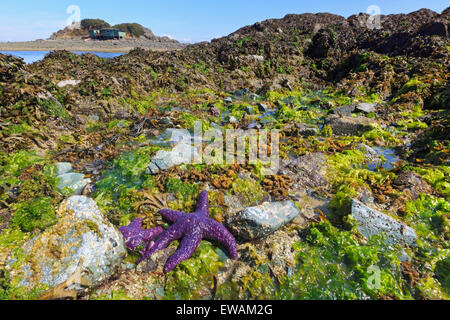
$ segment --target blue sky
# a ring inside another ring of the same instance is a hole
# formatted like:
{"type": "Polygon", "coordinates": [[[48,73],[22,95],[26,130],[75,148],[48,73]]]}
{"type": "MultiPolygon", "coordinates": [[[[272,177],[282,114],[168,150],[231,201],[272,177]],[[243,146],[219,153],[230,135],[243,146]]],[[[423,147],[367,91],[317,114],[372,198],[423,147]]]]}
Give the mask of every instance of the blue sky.
{"type": "Polygon", "coordinates": [[[55,31],[64,27],[66,22],[70,15],[66,12],[69,5],[78,5],[81,11],[81,18],[101,18],[112,24],[127,22],[137,22],[151,29],[157,35],[167,35],[181,41],[188,42],[199,42],[227,35],[244,26],[260,21],[272,18],[281,18],[289,13],[309,13],[326,12],[342,15],[347,17],[352,14],[366,11],[369,6],[376,5],[381,8],[381,14],[400,13],[407,13],[425,7],[441,13],[450,4],[445,0],[358,0],[342,1],[296,0],[156,0],[109,0],[61,0],[0,0],[0,41],[22,41],[48,38],[55,31]]]}

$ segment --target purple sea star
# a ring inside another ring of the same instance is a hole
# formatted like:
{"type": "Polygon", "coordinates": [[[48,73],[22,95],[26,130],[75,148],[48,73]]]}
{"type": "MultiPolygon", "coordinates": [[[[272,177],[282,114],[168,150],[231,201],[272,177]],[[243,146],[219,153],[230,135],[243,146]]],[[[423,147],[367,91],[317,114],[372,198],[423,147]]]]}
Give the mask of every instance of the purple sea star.
{"type": "Polygon", "coordinates": [[[179,263],[192,257],[195,251],[203,239],[216,240],[223,244],[228,251],[231,258],[234,259],[238,258],[236,241],[232,234],[221,224],[213,219],[209,218],[209,203],[207,191],[203,191],[200,195],[195,213],[190,214],[166,209],[160,211],[160,214],[167,220],[173,223],[167,230],[162,233],[153,246],[148,246],[138,263],[150,258],[154,253],[167,247],[172,241],[183,238],[177,251],[168,260],[164,268],[165,273],[172,271],[179,263]]]}
{"type": "Polygon", "coordinates": [[[121,227],[119,230],[124,237],[126,244],[127,248],[131,250],[136,250],[140,246],[144,244],[151,246],[155,243],[151,242],[151,241],[165,230],[161,227],[158,227],[147,230],[143,229],[142,228],[143,219],[139,218],[133,221],[130,225],[125,227],[121,227]]]}

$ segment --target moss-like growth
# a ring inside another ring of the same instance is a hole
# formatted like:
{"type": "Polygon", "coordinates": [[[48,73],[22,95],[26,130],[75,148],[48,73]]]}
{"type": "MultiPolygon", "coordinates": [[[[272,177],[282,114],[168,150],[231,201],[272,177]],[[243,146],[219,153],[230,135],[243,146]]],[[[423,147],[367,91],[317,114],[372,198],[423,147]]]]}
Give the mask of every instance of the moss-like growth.
{"type": "Polygon", "coordinates": [[[436,264],[435,271],[436,278],[438,279],[442,286],[446,294],[450,296],[450,257],[446,259],[441,261],[440,261],[436,264]]]}
{"type": "Polygon", "coordinates": [[[39,198],[24,202],[18,204],[17,208],[12,219],[12,225],[15,226],[20,227],[21,230],[25,232],[31,232],[36,229],[43,230],[50,226],[54,223],[56,219],[56,215],[54,207],[53,199],[48,197],[39,198]]]}
{"type": "Polygon", "coordinates": [[[189,300],[207,298],[212,298],[212,296],[208,296],[214,286],[214,277],[217,273],[223,264],[223,262],[213,246],[208,242],[202,241],[200,245],[194,254],[193,257],[179,264],[175,270],[167,275],[167,278],[165,292],[165,299],[184,299],[189,300]]]}
{"type": "Polygon", "coordinates": [[[198,187],[199,186],[188,183],[183,182],[178,179],[170,178],[168,178],[165,185],[165,192],[170,193],[174,193],[179,197],[185,201],[186,201],[191,197],[195,196],[198,192],[198,187]]]}
{"type": "Polygon", "coordinates": [[[279,298],[284,299],[339,299],[376,299],[382,296],[388,296],[400,299],[412,299],[411,293],[406,289],[406,284],[401,275],[400,261],[397,259],[402,249],[390,247],[385,245],[382,237],[374,237],[366,244],[362,244],[354,230],[348,231],[341,231],[327,222],[314,225],[307,233],[306,240],[296,244],[298,270],[282,284],[280,289],[279,298]]]}
{"type": "Polygon", "coordinates": [[[17,286],[12,284],[6,271],[0,271],[0,300],[38,300],[41,292],[47,288],[44,286],[36,287],[31,290],[23,287],[17,286]]]}
{"type": "Polygon", "coordinates": [[[448,198],[450,197],[450,168],[446,166],[441,166],[437,167],[423,168],[418,167],[414,167],[413,170],[422,176],[422,178],[433,186],[437,190],[441,193],[448,198]]]}
{"type": "Polygon", "coordinates": [[[264,191],[260,183],[252,179],[248,179],[244,180],[240,179],[236,179],[232,184],[232,192],[236,195],[242,197],[243,205],[248,206],[256,205],[257,203],[261,201],[264,196],[264,191]]]}
{"type": "Polygon", "coordinates": [[[102,178],[97,184],[98,189],[94,192],[93,196],[101,211],[108,215],[110,219],[114,223],[122,225],[129,223],[135,216],[135,204],[143,200],[138,194],[137,191],[154,187],[155,185],[155,180],[153,176],[146,174],[146,170],[151,161],[152,157],[159,148],[155,147],[139,148],[125,153],[111,163],[111,168],[104,173],[102,178]]]}

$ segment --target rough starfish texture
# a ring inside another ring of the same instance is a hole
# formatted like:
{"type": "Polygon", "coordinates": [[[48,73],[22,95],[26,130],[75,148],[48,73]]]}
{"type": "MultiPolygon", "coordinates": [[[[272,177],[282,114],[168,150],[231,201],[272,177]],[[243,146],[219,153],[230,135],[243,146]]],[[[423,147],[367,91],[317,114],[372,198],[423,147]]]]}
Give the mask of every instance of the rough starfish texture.
{"type": "Polygon", "coordinates": [[[147,230],[143,229],[142,228],[143,219],[135,219],[129,226],[123,227],[119,229],[124,237],[126,244],[127,248],[131,250],[136,250],[140,246],[144,244],[150,246],[155,243],[151,242],[154,238],[161,234],[165,230],[161,227],[158,227],[147,230]]]}
{"type": "Polygon", "coordinates": [[[191,214],[165,209],[160,211],[160,214],[166,219],[174,224],[167,229],[157,240],[154,245],[147,248],[138,263],[150,258],[154,253],[167,247],[171,242],[182,238],[179,249],[168,260],[164,268],[164,272],[167,273],[174,269],[181,262],[188,259],[193,255],[203,238],[211,240],[216,240],[224,245],[232,259],[238,258],[236,241],[232,234],[221,224],[213,219],[209,218],[209,204],[207,191],[203,191],[200,195],[196,211],[191,214]]]}

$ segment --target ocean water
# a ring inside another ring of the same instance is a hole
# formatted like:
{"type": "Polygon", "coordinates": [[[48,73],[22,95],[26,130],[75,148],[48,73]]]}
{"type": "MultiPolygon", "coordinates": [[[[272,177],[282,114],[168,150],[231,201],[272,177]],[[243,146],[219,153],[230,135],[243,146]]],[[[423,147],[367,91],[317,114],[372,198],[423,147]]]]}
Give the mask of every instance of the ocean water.
{"type": "MultiPolygon", "coordinates": [[[[1,54],[6,54],[11,55],[22,58],[24,59],[25,63],[29,64],[32,63],[42,60],[50,51],[0,51],[1,54]]],[[[73,51],[73,53],[81,55],[82,54],[89,53],[94,54],[100,57],[101,58],[113,58],[122,55],[126,53],[108,53],[104,52],[84,51],[73,51]]]]}

